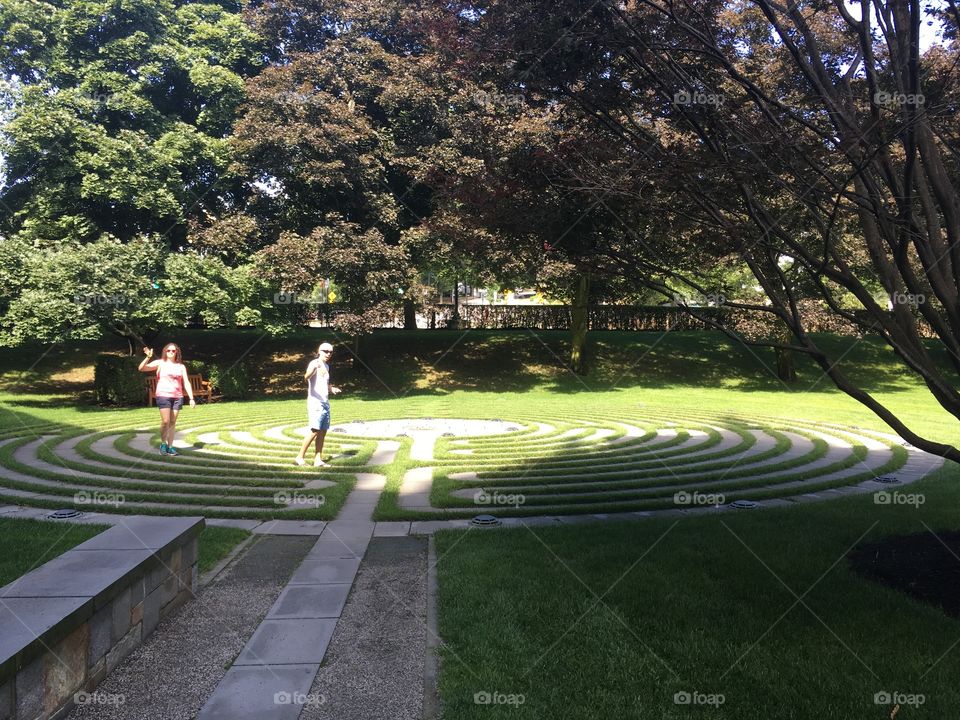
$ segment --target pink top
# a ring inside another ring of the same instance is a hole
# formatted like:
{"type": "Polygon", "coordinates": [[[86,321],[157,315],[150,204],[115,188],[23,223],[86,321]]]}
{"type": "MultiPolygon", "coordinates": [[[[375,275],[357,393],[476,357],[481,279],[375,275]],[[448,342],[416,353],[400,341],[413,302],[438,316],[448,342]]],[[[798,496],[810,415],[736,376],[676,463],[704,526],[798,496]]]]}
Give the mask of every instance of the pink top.
{"type": "Polygon", "coordinates": [[[157,371],[157,385],[155,395],[157,397],[174,398],[183,398],[182,376],[185,369],[183,364],[166,361],[160,361],[157,371]]]}

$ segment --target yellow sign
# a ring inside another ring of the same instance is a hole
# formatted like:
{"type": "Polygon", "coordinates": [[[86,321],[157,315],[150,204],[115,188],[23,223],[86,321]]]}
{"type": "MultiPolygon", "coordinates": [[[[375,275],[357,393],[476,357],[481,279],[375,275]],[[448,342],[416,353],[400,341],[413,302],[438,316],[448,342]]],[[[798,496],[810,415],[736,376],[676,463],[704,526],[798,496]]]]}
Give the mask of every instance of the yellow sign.
{"type": "Polygon", "coordinates": [[[331,291],[330,291],[327,296],[329,301],[332,302],[336,301],[337,296],[335,292],[331,291]]]}

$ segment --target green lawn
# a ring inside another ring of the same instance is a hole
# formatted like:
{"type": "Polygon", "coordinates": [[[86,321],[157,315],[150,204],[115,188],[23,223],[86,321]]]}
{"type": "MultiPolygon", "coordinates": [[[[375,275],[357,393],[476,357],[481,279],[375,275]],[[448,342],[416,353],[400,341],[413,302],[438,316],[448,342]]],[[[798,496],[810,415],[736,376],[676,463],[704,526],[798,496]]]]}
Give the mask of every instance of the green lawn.
{"type": "MultiPolygon", "coordinates": [[[[880,505],[870,494],[781,509],[514,530],[447,532],[437,535],[440,631],[443,641],[440,689],[447,718],[825,718],[954,717],[960,704],[960,622],[935,607],[855,574],[846,561],[854,546],[888,536],[960,530],[960,471],[952,464],[902,493],[922,493],[923,505],[880,505]]],[[[724,418],[734,426],[828,423],[883,432],[889,430],[862,406],[833,389],[809,362],[798,360],[799,380],[787,387],[771,375],[772,356],[732,344],[713,333],[600,333],[593,335],[591,374],[577,378],[562,367],[566,338],[561,333],[377,333],[369,349],[367,374],[352,370],[341,354],[333,371],[347,391],[333,402],[334,420],[425,417],[598,420],[637,413],[654,418],[724,418]]],[[[946,442],[960,443],[957,424],[876,340],[825,338],[846,371],[920,432],[946,442]]],[[[51,424],[80,432],[142,427],[155,422],[155,410],[109,410],[65,404],[56,386],[45,386],[46,395],[13,396],[14,389],[43,369],[1,372],[0,431],[41,433],[51,424]]],[[[298,395],[200,408],[180,421],[202,429],[234,424],[257,438],[269,422],[298,422],[304,406],[298,395]]],[[[380,469],[389,479],[376,514],[381,520],[408,516],[396,503],[402,473],[419,463],[407,460],[380,469]]],[[[320,335],[308,332],[288,340],[293,388],[300,355],[320,335]]],[[[563,442],[552,453],[528,462],[528,472],[565,462],[563,442]]],[[[277,366],[281,346],[256,345],[256,362],[277,366]]],[[[203,349],[210,336],[185,334],[184,345],[203,349]]],[[[511,472],[492,459],[488,482],[511,472]]],[[[371,449],[367,446],[340,462],[362,462],[371,449]]],[[[201,486],[206,475],[200,462],[191,480],[201,486]]],[[[279,473],[276,487],[291,487],[286,474],[279,473]]],[[[231,343],[250,342],[247,336],[227,335],[231,343]]],[[[114,442],[127,448],[132,438],[122,434],[114,442]]],[[[508,467],[515,460],[506,453],[499,462],[508,467]]],[[[402,452],[409,449],[410,438],[400,438],[402,452]]],[[[350,485],[337,481],[342,498],[350,485]]]]}
{"type": "MultiPolygon", "coordinates": [[[[81,524],[64,521],[53,522],[24,519],[2,518],[0,522],[0,586],[8,584],[18,577],[34,569],[105,530],[110,526],[81,524]]],[[[201,534],[198,543],[198,569],[201,574],[211,569],[239,543],[251,534],[247,531],[235,528],[206,526],[201,534]]]]}
{"type": "Polygon", "coordinates": [[[0,586],[6,585],[18,577],[36,568],[81,543],[97,535],[108,527],[104,525],[91,525],[63,522],[48,522],[25,519],[0,518],[0,586]]]}
{"type": "Polygon", "coordinates": [[[442,673],[441,692],[447,718],[576,718],[645,717],[666,718],[890,718],[891,706],[874,704],[874,695],[882,692],[924,695],[923,706],[901,708],[902,717],[949,718],[959,709],[960,621],[931,606],[852,573],[845,558],[855,545],[884,536],[957,530],[958,469],[953,466],[908,490],[926,495],[921,508],[876,506],[868,496],[781,510],[749,511],[706,517],[495,531],[444,532],[437,536],[442,673]],[[495,707],[474,703],[475,692],[524,695],[524,704],[495,707]],[[676,704],[675,693],[723,696],[723,705],[676,704]]]}

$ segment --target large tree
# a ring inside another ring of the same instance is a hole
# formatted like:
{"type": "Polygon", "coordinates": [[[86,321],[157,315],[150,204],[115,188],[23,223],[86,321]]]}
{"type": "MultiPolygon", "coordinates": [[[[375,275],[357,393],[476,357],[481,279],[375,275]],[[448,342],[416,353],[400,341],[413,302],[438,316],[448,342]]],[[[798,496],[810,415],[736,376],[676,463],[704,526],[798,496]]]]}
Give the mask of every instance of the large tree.
{"type": "Polygon", "coordinates": [[[0,70],[6,121],[0,133],[0,154],[4,162],[0,201],[0,231],[36,242],[92,241],[106,233],[125,241],[141,233],[156,233],[173,248],[185,241],[188,218],[222,212],[238,189],[237,179],[224,177],[231,158],[227,141],[237,105],[243,97],[243,78],[259,70],[264,52],[256,34],[242,21],[239,5],[231,2],[175,2],[171,0],[133,0],[122,3],[93,0],[44,2],[12,0],[0,6],[0,70]]]}
{"type": "Polygon", "coordinates": [[[265,274],[286,291],[309,294],[320,278],[332,278],[339,288],[340,300],[349,311],[340,317],[346,330],[363,332],[376,324],[386,312],[405,302],[409,309],[420,297],[419,274],[428,264],[431,246],[423,237],[422,222],[432,211],[430,192],[415,178],[424,152],[442,136],[447,119],[447,92],[430,56],[421,45],[415,19],[400,2],[369,6],[358,2],[338,5],[310,2],[303,4],[272,3],[251,8],[249,18],[253,26],[273,39],[273,65],[248,83],[242,117],[235,126],[236,171],[253,181],[244,212],[258,223],[269,243],[256,256],[265,274]]]}
{"type": "MultiPolygon", "coordinates": [[[[708,281],[697,269],[722,261],[748,267],[769,303],[730,303],[740,311],[765,316],[789,331],[781,346],[812,357],[836,386],[870,408],[913,445],[948,458],[960,459],[960,449],[919,434],[847,376],[810,333],[811,315],[827,313],[863,332],[878,332],[946,410],[960,419],[960,397],[954,387],[960,359],[960,206],[957,165],[956,42],[920,53],[918,32],[926,11],[916,0],[896,0],[774,3],[770,0],[734,2],[533,2],[496,2],[456,9],[456,32],[444,26],[436,35],[445,46],[469,46],[485,67],[594,119],[598,134],[647,160],[634,181],[618,185],[659,210],[651,216],[652,227],[631,227],[630,217],[621,217],[633,240],[602,250],[624,275],[657,287],[663,292],[710,292],[708,281]],[[928,332],[947,349],[952,368],[936,364],[923,339],[928,332]],[[696,263],[679,266],[674,261],[677,246],[696,263]]],[[[612,188],[615,180],[603,172],[583,177],[585,186],[612,188]]],[[[957,4],[948,0],[946,8],[955,23],[957,4]]]]}

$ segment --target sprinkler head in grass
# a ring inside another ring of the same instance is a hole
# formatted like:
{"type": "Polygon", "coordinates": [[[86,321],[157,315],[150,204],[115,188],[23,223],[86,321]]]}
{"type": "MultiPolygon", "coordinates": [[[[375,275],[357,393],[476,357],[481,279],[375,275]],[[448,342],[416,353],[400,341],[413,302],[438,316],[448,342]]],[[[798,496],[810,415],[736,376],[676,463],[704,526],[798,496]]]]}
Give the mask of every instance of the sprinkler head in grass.
{"type": "Polygon", "coordinates": [[[749,500],[736,500],[730,503],[730,507],[737,509],[753,509],[759,506],[756,502],[749,500]]]}
{"type": "Polygon", "coordinates": [[[78,517],[82,514],[78,510],[70,508],[56,510],[47,516],[50,519],[69,519],[78,517]]]}
{"type": "Polygon", "coordinates": [[[475,526],[490,527],[500,525],[501,521],[493,515],[487,514],[480,514],[471,519],[471,524],[475,526]]]}

